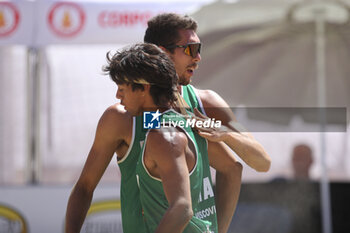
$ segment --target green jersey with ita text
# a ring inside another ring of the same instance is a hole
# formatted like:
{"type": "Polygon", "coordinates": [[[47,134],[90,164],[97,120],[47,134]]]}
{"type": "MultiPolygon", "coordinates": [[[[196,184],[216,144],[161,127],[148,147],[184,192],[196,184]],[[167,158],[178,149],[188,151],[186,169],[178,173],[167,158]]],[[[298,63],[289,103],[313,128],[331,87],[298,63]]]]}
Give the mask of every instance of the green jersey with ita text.
{"type": "MultiPolygon", "coordinates": [[[[193,214],[198,218],[206,220],[212,223],[210,230],[213,232],[218,232],[217,219],[215,200],[210,169],[203,169],[203,182],[202,189],[200,194],[198,207],[193,214]]],[[[191,108],[190,111],[193,112],[193,108],[197,108],[201,113],[205,114],[205,112],[200,99],[197,95],[193,86],[191,84],[186,86],[182,86],[182,95],[185,101],[189,106],[191,108]]],[[[203,162],[203,166],[209,167],[209,160],[207,155],[202,157],[203,162]]],[[[194,133],[196,139],[201,138],[197,133],[194,133]]],[[[202,145],[207,151],[207,143],[202,145]]]]}
{"type": "MultiPolygon", "coordinates": [[[[149,233],[154,233],[169,206],[163,187],[162,180],[156,177],[152,176],[144,164],[144,152],[147,145],[147,138],[149,134],[146,134],[145,142],[142,148],[142,153],[137,164],[136,171],[138,183],[140,190],[140,198],[143,210],[146,227],[149,233]]],[[[197,210],[199,202],[200,193],[202,189],[203,179],[203,163],[202,157],[207,157],[207,151],[205,146],[202,146],[202,144],[206,145],[206,141],[202,138],[195,138],[194,134],[190,127],[187,127],[185,123],[185,119],[178,113],[170,109],[162,114],[161,121],[167,123],[161,126],[166,130],[165,127],[174,127],[168,122],[176,122],[178,123],[176,127],[179,131],[185,133],[188,139],[189,143],[193,143],[196,153],[196,163],[189,175],[192,204],[193,211],[197,210]],[[183,122],[182,126],[179,122],[183,122]]],[[[184,233],[199,233],[208,232],[211,223],[195,216],[193,216],[185,228],[184,233]]]]}

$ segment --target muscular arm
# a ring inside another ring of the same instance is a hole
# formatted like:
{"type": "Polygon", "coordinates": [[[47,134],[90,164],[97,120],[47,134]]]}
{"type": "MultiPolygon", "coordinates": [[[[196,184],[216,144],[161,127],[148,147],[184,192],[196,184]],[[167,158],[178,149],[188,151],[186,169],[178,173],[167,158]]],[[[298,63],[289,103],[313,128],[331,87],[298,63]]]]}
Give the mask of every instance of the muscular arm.
{"type": "Polygon", "coordinates": [[[220,142],[212,142],[208,141],[208,152],[210,164],[216,171],[216,199],[215,197],[216,204],[218,224],[218,233],[227,232],[230,224],[238,202],[241,184],[242,165],[235,159],[230,150],[224,143],[220,142]]]}
{"type": "MultiPolygon", "coordinates": [[[[238,202],[241,184],[242,166],[235,158],[233,152],[222,143],[213,142],[209,142],[208,147],[208,154],[211,166],[216,169],[216,203],[218,222],[218,229],[220,233],[227,232],[238,202]]],[[[236,142],[233,144],[228,144],[242,159],[246,163],[253,168],[259,171],[264,171],[269,169],[270,161],[266,162],[266,158],[269,158],[265,151],[261,150],[261,145],[256,142],[250,134],[246,132],[239,134],[240,142],[236,142]],[[261,151],[255,151],[255,153],[246,152],[244,148],[255,149],[257,148],[261,151]]],[[[224,125],[231,126],[230,122],[236,122],[236,118],[225,101],[213,91],[197,90],[208,117],[221,120],[224,125]]],[[[230,129],[235,131],[237,130],[232,128],[230,129]]]]}
{"type": "Polygon", "coordinates": [[[271,160],[269,156],[264,149],[261,144],[256,141],[252,135],[248,132],[240,132],[240,130],[235,128],[236,119],[233,113],[227,104],[219,95],[212,91],[204,90],[197,90],[198,92],[208,117],[217,119],[223,121],[221,122],[233,132],[231,134],[225,142],[231,149],[235,151],[238,156],[249,166],[257,171],[262,172],[267,172],[269,169],[271,164],[271,160]]]}
{"type": "Polygon", "coordinates": [[[193,215],[190,190],[189,171],[187,165],[185,154],[187,143],[187,138],[183,133],[175,132],[168,132],[162,133],[159,131],[153,131],[149,133],[147,141],[147,146],[145,150],[145,163],[150,172],[161,178],[165,195],[168,201],[169,206],[156,230],[157,233],[165,232],[168,233],[178,233],[182,232],[193,215]]]}
{"type": "Polygon", "coordinates": [[[82,226],[91,203],[93,193],[105,170],[110,162],[117,147],[123,141],[122,136],[125,132],[125,125],[128,125],[128,120],[115,106],[108,108],[102,116],[98,124],[94,142],[88,156],[80,176],[72,191],[68,202],[66,214],[65,231],[67,233],[79,233],[82,226]]]}

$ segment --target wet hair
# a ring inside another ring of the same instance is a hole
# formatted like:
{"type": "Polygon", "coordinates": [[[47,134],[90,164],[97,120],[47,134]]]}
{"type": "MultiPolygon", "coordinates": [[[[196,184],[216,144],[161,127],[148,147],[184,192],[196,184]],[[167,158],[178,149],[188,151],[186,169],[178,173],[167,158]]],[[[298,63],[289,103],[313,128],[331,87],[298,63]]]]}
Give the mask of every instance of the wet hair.
{"type": "MultiPolygon", "coordinates": [[[[192,30],[196,32],[197,28],[197,22],[189,16],[185,15],[181,15],[173,13],[164,13],[156,16],[152,18],[148,21],[148,27],[146,30],[144,38],[144,42],[151,43],[167,48],[169,46],[174,45],[182,39],[179,33],[180,30],[192,30]]],[[[172,54],[174,49],[168,49],[172,54]]]]}
{"type": "Polygon", "coordinates": [[[140,89],[144,90],[143,84],[150,84],[150,94],[154,102],[158,106],[167,106],[176,100],[175,94],[178,77],[173,63],[166,53],[164,52],[157,46],[149,43],[140,43],[125,48],[119,51],[112,56],[109,51],[107,54],[107,65],[103,67],[103,71],[110,76],[111,79],[117,84],[123,84],[132,85],[132,90],[140,89]]]}

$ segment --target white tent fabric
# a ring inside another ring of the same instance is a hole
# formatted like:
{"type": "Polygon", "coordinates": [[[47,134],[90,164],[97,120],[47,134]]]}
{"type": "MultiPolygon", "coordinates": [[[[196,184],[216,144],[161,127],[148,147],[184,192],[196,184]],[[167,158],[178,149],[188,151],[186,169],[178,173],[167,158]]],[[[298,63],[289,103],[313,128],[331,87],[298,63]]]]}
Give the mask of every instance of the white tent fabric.
{"type": "MultiPolygon", "coordinates": [[[[232,3],[220,1],[205,6],[192,15],[200,24],[199,33],[203,46],[200,67],[193,79],[195,85],[202,88],[215,90],[226,100],[231,107],[283,107],[287,108],[296,107],[319,107],[318,80],[316,44],[316,32],[315,23],[311,23],[312,18],[305,18],[303,4],[319,1],[280,1],[268,0],[256,1],[252,0],[232,3]],[[304,22],[299,21],[304,18],[304,22]]],[[[349,60],[349,46],[350,38],[347,8],[335,1],[331,1],[332,5],[327,4],[326,17],[327,21],[325,35],[326,70],[325,91],[326,102],[325,107],[337,107],[350,109],[350,98],[349,94],[350,84],[348,76],[349,68],[346,62],[349,60]]],[[[297,116],[289,118],[269,115],[269,122],[256,121],[263,116],[254,116],[254,122],[247,118],[243,120],[249,130],[263,132],[294,132],[288,141],[288,151],[282,146],[278,150],[271,144],[271,152],[276,150],[288,157],[291,146],[302,141],[310,141],[305,133],[296,132],[319,132],[319,126],[312,124],[307,125],[297,116]],[[277,122],[284,122],[285,126],[273,124],[277,122]],[[302,123],[297,127],[293,128],[298,122],[302,123]]],[[[348,135],[344,131],[349,118],[343,115],[343,124],[341,130],[327,126],[328,131],[340,135],[341,140],[337,140],[332,136],[327,136],[327,166],[332,177],[338,179],[348,179],[350,172],[349,160],[347,155],[349,150],[348,135]],[[343,173],[340,177],[336,175],[341,169],[343,173]]],[[[320,140],[316,135],[316,139],[311,142],[317,158],[316,168],[319,178],[322,173],[319,162],[324,151],[320,149],[320,140]]],[[[272,170],[277,169],[282,165],[280,156],[272,155],[276,165],[272,164],[272,170]]],[[[251,118],[250,114],[243,111],[242,116],[251,118]]],[[[267,140],[262,135],[262,141],[267,140]]]]}
{"type": "MultiPolygon", "coordinates": [[[[206,25],[201,32],[202,41],[204,45],[202,54],[204,58],[201,65],[203,67],[198,74],[201,79],[194,82],[202,87],[213,89],[221,93],[231,106],[242,104],[246,106],[263,107],[319,107],[319,118],[326,118],[324,107],[340,107],[350,109],[350,90],[349,69],[347,65],[349,58],[350,27],[349,5],[344,1],[280,1],[268,0],[266,1],[243,1],[231,4],[220,1],[204,7],[193,15],[201,25],[206,25]]],[[[320,127],[320,148],[319,165],[321,169],[321,193],[323,213],[323,232],[331,232],[330,202],[328,180],[328,162],[326,156],[326,150],[330,142],[325,139],[326,122],[322,120],[320,127]]],[[[344,111],[344,131],[346,131],[346,111],[344,111]]],[[[265,128],[268,133],[273,129],[265,128]]],[[[344,158],[348,157],[344,150],[344,158]]],[[[349,145],[345,141],[345,148],[349,145]]],[[[346,132],[343,137],[347,138],[346,132]]]]}
{"type": "MultiPolygon", "coordinates": [[[[244,1],[231,4],[219,2],[204,7],[193,15],[198,21],[201,26],[199,31],[203,45],[201,67],[198,73],[198,80],[194,79],[194,82],[204,88],[213,88],[224,95],[225,99],[234,107],[242,103],[246,106],[287,107],[317,107],[317,92],[316,46],[315,41],[316,37],[315,24],[311,21],[299,22],[295,19],[299,14],[295,6],[295,1],[263,1],[244,1]]],[[[343,15],[341,23],[336,23],[337,18],[326,24],[326,70],[327,74],[326,87],[326,93],[327,107],[350,107],[350,82],[348,78],[350,71],[348,66],[350,34],[348,10],[344,8],[339,10],[341,14],[337,11],[331,12],[330,20],[335,16],[343,15]]]]}

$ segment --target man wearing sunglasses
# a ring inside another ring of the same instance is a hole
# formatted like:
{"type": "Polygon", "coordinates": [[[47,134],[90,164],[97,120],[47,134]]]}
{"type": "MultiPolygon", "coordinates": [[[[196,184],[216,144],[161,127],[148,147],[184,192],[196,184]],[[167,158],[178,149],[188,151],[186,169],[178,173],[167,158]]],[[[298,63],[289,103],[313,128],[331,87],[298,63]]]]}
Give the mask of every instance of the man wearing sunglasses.
{"type": "MultiPolygon", "coordinates": [[[[80,231],[90,205],[94,191],[110,161],[116,151],[121,174],[121,202],[123,233],[141,233],[146,232],[141,206],[136,176],[136,164],[139,158],[142,143],[145,138],[145,134],[142,130],[142,117],[133,117],[123,106],[121,102],[108,107],[101,118],[97,127],[95,138],[83,170],[70,196],[67,208],[65,229],[67,233],[80,231]]],[[[179,77],[178,88],[181,94],[191,109],[197,108],[210,117],[218,119],[235,131],[231,122],[236,120],[224,100],[212,91],[197,90],[189,84],[200,59],[200,42],[196,32],[197,25],[191,18],[172,14],[163,14],[151,20],[145,36],[145,40],[157,45],[165,51],[171,58],[179,77]]],[[[226,232],[231,221],[239,196],[242,165],[236,160],[228,147],[221,143],[208,142],[208,150],[210,165],[216,169],[216,199],[213,207],[214,192],[211,187],[211,177],[207,172],[202,184],[203,188],[199,198],[199,207],[194,214],[197,218],[210,221],[214,227],[208,230],[215,232],[226,232]],[[218,231],[216,227],[216,213],[218,221],[218,231]]],[[[249,134],[237,132],[235,136],[235,152],[250,166],[259,171],[267,171],[270,165],[269,160],[260,145],[249,134]]],[[[118,90],[119,94],[124,90],[118,90]]]]}
{"type": "Polygon", "coordinates": [[[189,43],[185,45],[171,45],[166,47],[166,49],[182,48],[184,49],[184,53],[194,58],[196,58],[199,53],[200,55],[201,43],[197,43],[195,42],[193,43],[189,43]]]}
{"type": "MultiPolygon", "coordinates": [[[[191,17],[170,13],[165,13],[156,16],[148,21],[148,27],[145,33],[144,41],[150,43],[154,43],[164,50],[172,59],[179,77],[178,82],[178,89],[188,105],[192,110],[197,109],[210,118],[214,118],[222,121],[222,123],[232,131],[232,138],[230,146],[239,157],[248,165],[257,171],[262,172],[268,171],[271,163],[270,158],[260,144],[247,132],[242,132],[236,126],[238,125],[234,115],[225,101],[216,93],[210,90],[199,90],[190,85],[191,79],[201,59],[200,53],[201,47],[200,39],[196,33],[197,24],[191,17]]],[[[216,195],[215,199],[219,232],[227,232],[237,204],[239,196],[241,181],[242,165],[236,159],[230,149],[222,143],[209,142],[208,147],[208,153],[210,165],[216,169],[216,195]]]]}

